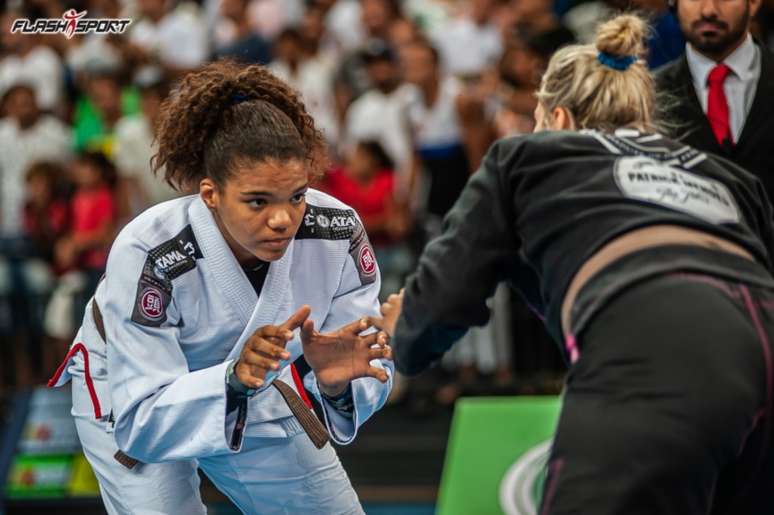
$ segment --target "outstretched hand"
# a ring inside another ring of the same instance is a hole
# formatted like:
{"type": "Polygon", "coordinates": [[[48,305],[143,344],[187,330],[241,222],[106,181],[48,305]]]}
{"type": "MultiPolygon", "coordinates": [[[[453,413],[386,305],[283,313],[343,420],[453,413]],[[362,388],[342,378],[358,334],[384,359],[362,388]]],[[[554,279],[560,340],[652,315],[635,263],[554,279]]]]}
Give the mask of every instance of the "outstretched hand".
{"type": "Polygon", "coordinates": [[[290,355],[285,349],[286,343],[293,338],[293,331],[301,326],[308,318],[311,312],[311,308],[305,305],[288,318],[286,322],[278,326],[268,325],[260,328],[246,341],[234,370],[237,377],[241,383],[249,388],[258,388],[263,385],[268,370],[278,370],[280,365],[279,360],[289,359],[290,355]]]}
{"type": "Polygon", "coordinates": [[[404,294],[404,288],[397,294],[391,294],[381,306],[380,311],[383,317],[368,317],[368,323],[386,333],[389,337],[393,337],[395,333],[395,329],[397,322],[402,310],[402,305],[404,294]]]}
{"type": "Polygon", "coordinates": [[[329,396],[335,396],[344,391],[352,380],[362,377],[373,377],[383,383],[388,380],[388,374],[384,369],[372,366],[369,361],[376,359],[392,359],[392,352],[388,343],[388,336],[383,331],[360,336],[362,332],[371,327],[365,317],[347,325],[334,332],[324,334],[316,331],[312,320],[306,320],[301,327],[301,337],[305,359],[314,372],[321,391],[329,396]]]}

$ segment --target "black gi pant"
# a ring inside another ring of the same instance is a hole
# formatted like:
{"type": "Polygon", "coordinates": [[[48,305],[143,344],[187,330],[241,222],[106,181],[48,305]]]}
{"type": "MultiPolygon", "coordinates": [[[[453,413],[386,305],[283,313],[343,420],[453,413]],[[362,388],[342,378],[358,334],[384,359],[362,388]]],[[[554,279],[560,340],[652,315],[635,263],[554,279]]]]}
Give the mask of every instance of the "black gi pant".
{"type": "Polygon", "coordinates": [[[627,288],[596,314],[577,340],[582,353],[568,375],[563,408],[548,467],[541,514],[636,515],[691,514],[774,514],[774,435],[772,431],[772,360],[774,336],[774,290],[699,274],[673,273],[652,278],[627,288]]]}

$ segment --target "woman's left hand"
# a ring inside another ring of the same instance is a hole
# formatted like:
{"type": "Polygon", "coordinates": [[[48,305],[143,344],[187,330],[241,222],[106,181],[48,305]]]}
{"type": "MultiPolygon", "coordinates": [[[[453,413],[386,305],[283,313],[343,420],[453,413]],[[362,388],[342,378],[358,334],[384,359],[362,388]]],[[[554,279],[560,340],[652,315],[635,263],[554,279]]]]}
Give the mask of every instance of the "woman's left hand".
{"type": "Polygon", "coordinates": [[[389,337],[382,331],[360,336],[370,326],[365,318],[347,325],[334,332],[325,334],[315,331],[313,320],[309,319],[302,326],[301,337],[305,359],[314,372],[321,391],[329,396],[335,396],[344,391],[352,380],[362,377],[373,377],[385,384],[389,378],[386,370],[371,365],[370,361],[376,359],[392,359],[392,350],[387,344],[389,337]]]}

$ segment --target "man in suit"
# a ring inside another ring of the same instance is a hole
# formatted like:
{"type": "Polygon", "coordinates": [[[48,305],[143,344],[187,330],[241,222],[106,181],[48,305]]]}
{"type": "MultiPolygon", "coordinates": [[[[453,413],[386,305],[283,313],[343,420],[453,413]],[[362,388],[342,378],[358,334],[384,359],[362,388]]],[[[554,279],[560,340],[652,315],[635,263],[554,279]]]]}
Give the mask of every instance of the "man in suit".
{"type": "Polygon", "coordinates": [[[670,0],[670,6],[676,14],[687,42],[685,55],[660,69],[656,76],[658,89],[661,94],[660,107],[670,125],[674,126],[675,136],[691,146],[725,157],[760,177],[770,197],[774,198],[774,70],[774,54],[753,40],[750,31],[751,22],[761,4],[761,0],[670,0]]]}

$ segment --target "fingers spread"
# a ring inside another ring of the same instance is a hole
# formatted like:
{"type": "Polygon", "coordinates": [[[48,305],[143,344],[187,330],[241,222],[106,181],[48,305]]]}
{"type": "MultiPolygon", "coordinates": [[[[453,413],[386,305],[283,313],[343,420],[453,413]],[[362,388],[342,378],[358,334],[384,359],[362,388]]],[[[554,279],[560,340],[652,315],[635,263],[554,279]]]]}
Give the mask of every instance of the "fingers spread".
{"type": "Polygon", "coordinates": [[[382,347],[372,348],[368,350],[368,360],[377,359],[391,359],[392,354],[391,347],[386,346],[382,347]]]}
{"type": "Polygon", "coordinates": [[[282,326],[277,326],[269,325],[260,328],[253,337],[274,338],[279,340],[283,340],[283,344],[291,339],[293,335],[292,331],[287,329],[282,326]]]}
{"type": "Polygon", "coordinates": [[[314,321],[310,319],[306,319],[303,323],[301,327],[301,338],[304,343],[308,343],[312,340],[315,335],[314,321]]]}
{"type": "Polygon", "coordinates": [[[338,331],[342,332],[344,334],[358,335],[369,327],[370,327],[369,321],[370,317],[363,317],[344,326],[338,331]]]}
{"type": "MultiPolygon", "coordinates": [[[[260,353],[265,353],[270,356],[275,356],[277,357],[287,355],[289,358],[289,354],[285,350],[285,346],[288,340],[284,336],[280,337],[258,337],[254,336],[250,338],[246,344],[246,348],[252,351],[260,353]]],[[[285,356],[281,359],[287,359],[285,356]]]]}
{"type": "Polygon", "coordinates": [[[311,308],[307,305],[303,305],[302,307],[289,317],[287,321],[283,323],[280,327],[286,330],[292,331],[297,328],[301,327],[311,314],[311,308]]]}
{"type": "Polygon", "coordinates": [[[366,372],[366,376],[375,378],[376,379],[383,383],[387,382],[388,378],[389,378],[387,373],[385,369],[374,367],[369,367],[366,372]]]}
{"type": "MultiPolygon", "coordinates": [[[[275,370],[279,369],[280,365],[279,361],[263,355],[250,351],[243,354],[240,359],[247,365],[251,367],[251,371],[255,372],[254,368],[260,368],[264,370],[275,370]]],[[[257,376],[253,373],[254,376],[259,377],[263,377],[263,375],[257,376]]]]}

